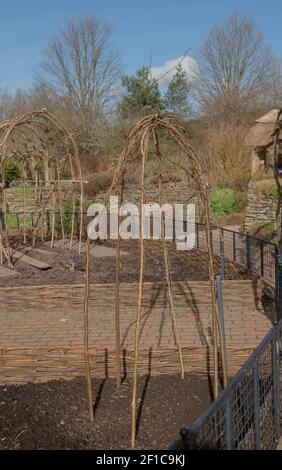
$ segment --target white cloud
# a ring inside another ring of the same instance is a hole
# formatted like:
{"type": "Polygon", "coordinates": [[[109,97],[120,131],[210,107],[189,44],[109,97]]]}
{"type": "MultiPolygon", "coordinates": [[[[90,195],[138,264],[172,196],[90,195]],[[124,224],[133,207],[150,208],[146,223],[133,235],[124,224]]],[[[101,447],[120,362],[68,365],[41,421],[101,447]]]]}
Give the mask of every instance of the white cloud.
{"type": "Polygon", "coordinates": [[[195,73],[197,69],[197,62],[191,57],[185,56],[184,58],[180,57],[170,60],[166,61],[165,64],[158,67],[151,67],[151,73],[153,78],[158,79],[160,78],[159,83],[162,85],[168,85],[176,71],[175,69],[177,65],[181,62],[182,69],[186,72],[189,83],[193,80],[195,73]]]}

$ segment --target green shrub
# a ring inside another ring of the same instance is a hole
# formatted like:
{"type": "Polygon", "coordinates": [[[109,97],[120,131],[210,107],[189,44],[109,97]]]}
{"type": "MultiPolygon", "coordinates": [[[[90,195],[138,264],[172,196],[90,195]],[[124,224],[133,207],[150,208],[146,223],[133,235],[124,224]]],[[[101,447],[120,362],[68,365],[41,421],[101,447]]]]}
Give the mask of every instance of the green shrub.
{"type": "Polygon", "coordinates": [[[210,197],[210,201],[213,214],[216,219],[221,219],[227,215],[238,210],[236,203],[235,196],[233,189],[229,188],[218,188],[220,189],[215,189],[211,191],[210,197]]]}
{"type": "Polygon", "coordinates": [[[20,178],[20,171],[18,166],[13,161],[9,160],[4,164],[4,171],[5,179],[7,186],[9,186],[11,182],[20,178]]]}
{"type": "Polygon", "coordinates": [[[267,195],[274,198],[278,198],[278,189],[276,184],[275,184],[270,187],[267,195]]]}
{"type": "Polygon", "coordinates": [[[258,180],[255,187],[254,191],[257,196],[260,197],[264,195],[267,197],[278,198],[278,192],[277,185],[274,179],[275,178],[271,178],[265,179],[265,178],[262,180],[258,180]]]}
{"type": "Polygon", "coordinates": [[[234,196],[235,200],[236,208],[239,212],[244,212],[248,204],[248,193],[247,188],[245,189],[240,188],[238,187],[239,188],[234,188],[234,196]]]}
{"type": "Polygon", "coordinates": [[[60,176],[61,176],[62,179],[67,180],[71,179],[72,178],[72,174],[70,170],[67,168],[63,168],[63,169],[60,176]]]}

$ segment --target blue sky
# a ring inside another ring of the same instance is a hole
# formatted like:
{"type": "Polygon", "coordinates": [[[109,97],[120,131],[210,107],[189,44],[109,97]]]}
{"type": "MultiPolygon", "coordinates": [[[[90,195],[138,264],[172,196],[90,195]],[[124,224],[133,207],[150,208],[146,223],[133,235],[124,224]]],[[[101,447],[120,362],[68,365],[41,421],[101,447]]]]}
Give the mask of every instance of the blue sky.
{"type": "Polygon", "coordinates": [[[102,20],[107,19],[117,27],[114,36],[115,44],[122,54],[122,62],[126,73],[134,73],[137,68],[149,63],[150,49],[152,54],[152,66],[159,67],[168,61],[179,57],[186,49],[190,48],[190,55],[195,55],[209,30],[213,25],[224,20],[227,16],[235,11],[252,16],[263,31],[267,42],[271,45],[278,56],[282,57],[281,42],[281,0],[134,0],[14,0],[9,2],[0,0],[0,88],[14,91],[17,87],[26,88],[30,87],[35,76],[39,69],[39,64],[42,49],[46,46],[49,38],[56,33],[57,27],[62,24],[66,17],[82,17],[87,14],[96,16],[102,20]]]}

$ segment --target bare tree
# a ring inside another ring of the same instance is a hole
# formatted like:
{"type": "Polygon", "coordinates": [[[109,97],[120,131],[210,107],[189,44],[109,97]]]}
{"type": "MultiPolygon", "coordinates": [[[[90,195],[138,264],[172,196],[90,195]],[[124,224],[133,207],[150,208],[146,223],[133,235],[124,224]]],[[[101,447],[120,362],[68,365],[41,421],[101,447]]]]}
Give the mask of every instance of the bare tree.
{"type": "Polygon", "coordinates": [[[60,28],[57,36],[50,41],[48,46],[43,53],[44,57],[41,67],[47,73],[47,77],[57,94],[63,98],[67,107],[71,107],[76,118],[84,132],[84,138],[89,140],[89,124],[100,118],[110,106],[115,95],[117,81],[121,74],[120,57],[118,52],[112,47],[111,38],[113,27],[107,22],[102,24],[94,17],[88,16],[81,20],[66,20],[64,26],[60,28]]]}
{"type": "Polygon", "coordinates": [[[11,95],[3,90],[0,90],[0,120],[4,120],[9,119],[9,115],[7,111],[11,104],[11,99],[12,99],[11,95]]]}
{"type": "Polygon", "coordinates": [[[12,119],[19,115],[24,113],[30,110],[29,95],[25,90],[21,89],[17,89],[14,93],[10,93],[6,91],[0,91],[0,120],[12,119]]]}
{"type": "Polygon", "coordinates": [[[195,95],[200,105],[201,110],[214,118],[225,119],[232,121],[240,122],[246,114],[256,110],[267,102],[273,100],[277,81],[281,75],[279,64],[270,47],[265,44],[263,35],[257,28],[253,20],[246,17],[235,14],[228,18],[224,24],[216,26],[211,30],[201,49],[198,60],[198,71],[195,83],[195,95]]]}

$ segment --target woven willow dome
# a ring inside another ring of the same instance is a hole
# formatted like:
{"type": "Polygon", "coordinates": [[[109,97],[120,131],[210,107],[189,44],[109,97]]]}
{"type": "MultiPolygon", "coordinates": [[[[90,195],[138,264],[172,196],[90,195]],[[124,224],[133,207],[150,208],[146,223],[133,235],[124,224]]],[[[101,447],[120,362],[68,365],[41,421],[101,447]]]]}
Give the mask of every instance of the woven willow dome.
{"type": "Polygon", "coordinates": [[[71,244],[74,233],[75,213],[79,212],[79,241],[81,245],[83,214],[83,183],[76,145],[72,135],[56,117],[45,110],[27,113],[15,119],[1,122],[0,127],[0,158],[1,196],[4,225],[1,229],[4,234],[4,238],[1,232],[1,260],[5,259],[10,267],[12,267],[12,260],[9,235],[9,209],[7,199],[8,184],[5,173],[5,166],[8,161],[12,162],[19,168],[20,176],[15,183],[21,186],[21,195],[22,205],[21,210],[24,221],[22,227],[24,243],[28,242],[29,234],[34,244],[38,235],[39,225],[44,223],[44,213],[48,204],[51,208],[51,219],[50,223],[51,239],[51,247],[54,238],[55,220],[56,214],[59,213],[62,239],[64,239],[64,221],[65,213],[63,205],[67,186],[72,199],[71,218],[71,244]],[[34,216],[32,227],[28,227],[27,221],[27,193],[31,186],[35,201],[34,216]],[[79,204],[75,201],[79,193],[79,204]],[[47,196],[42,197],[44,190],[47,196]]]}
{"type": "MultiPolygon", "coordinates": [[[[163,114],[153,114],[143,118],[131,127],[126,138],[124,147],[117,164],[110,187],[104,198],[104,205],[107,206],[111,195],[119,194],[121,204],[123,199],[126,173],[131,162],[138,168],[140,195],[140,233],[141,235],[144,219],[143,208],[146,198],[145,171],[149,156],[157,161],[159,172],[159,200],[160,206],[163,202],[163,180],[164,164],[168,163],[162,152],[162,144],[161,133],[165,132],[170,138],[174,140],[186,157],[186,163],[184,170],[195,185],[197,193],[202,202],[204,209],[204,220],[206,232],[209,264],[209,272],[212,306],[212,314],[214,375],[214,396],[218,395],[219,371],[219,365],[218,361],[220,352],[224,371],[224,381],[226,381],[226,360],[222,346],[222,333],[218,319],[213,261],[210,220],[210,214],[207,185],[199,159],[193,149],[187,136],[184,124],[171,115],[163,114]]],[[[132,410],[131,445],[135,448],[137,411],[137,392],[138,370],[140,323],[143,293],[144,273],[146,268],[144,255],[145,245],[144,239],[140,235],[139,244],[140,255],[139,276],[139,284],[136,313],[135,332],[134,361],[132,400],[132,410]]],[[[93,395],[91,383],[90,367],[88,355],[88,307],[90,284],[90,238],[87,239],[87,249],[86,286],[84,309],[85,343],[84,345],[90,416],[93,421],[93,395]]],[[[165,265],[165,271],[173,329],[176,340],[179,356],[179,364],[181,375],[184,378],[184,368],[182,354],[182,346],[179,341],[173,295],[173,289],[171,276],[169,254],[164,235],[163,220],[161,234],[165,265]]],[[[120,235],[117,241],[116,258],[116,301],[115,314],[116,336],[116,364],[117,384],[119,387],[121,380],[120,319],[121,315],[119,301],[120,235]]]]}

